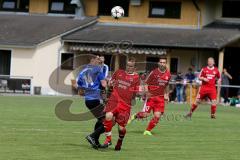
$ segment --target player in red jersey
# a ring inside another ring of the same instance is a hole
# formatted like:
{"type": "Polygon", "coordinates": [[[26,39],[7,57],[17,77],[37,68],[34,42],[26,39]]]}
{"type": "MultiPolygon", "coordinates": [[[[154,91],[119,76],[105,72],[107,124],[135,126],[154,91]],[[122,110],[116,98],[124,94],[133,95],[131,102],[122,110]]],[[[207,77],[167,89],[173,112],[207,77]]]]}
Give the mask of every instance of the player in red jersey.
{"type": "Polygon", "coordinates": [[[145,100],[145,104],[142,112],[138,112],[137,114],[133,115],[129,121],[130,124],[131,120],[138,119],[142,119],[148,117],[150,114],[152,110],[154,115],[154,116],[149,123],[145,131],[144,130],[144,135],[152,135],[151,130],[156,126],[159,121],[160,117],[164,114],[165,104],[165,100],[168,99],[168,93],[166,92],[166,88],[171,78],[171,75],[169,71],[166,66],[167,62],[166,58],[160,58],[159,61],[159,67],[153,70],[149,75],[145,81],[146,85],[145,87],[147,92],[147,99],[145,100]]]}
{"type": "Polygon", "coordinates": [[[211,100],[211,118],[213,119],[217,118],[215,116],[217,101],[217,90],[215,85],[217,80],[218,80],[218,84],[221,84],[220,72],[218,71],[217,67],[214,66],[215,63],[213,58],[211,57],[209,58],[208,59],[208,65],[202,69],[199,75],[199,80],[203,81],[202,82],[201,87],[200,85],[199,91],[196,98],[195,102],[193,103],[190,111],[187,115],[187,117],[191,117],[192,115],[192,114],[198,106],[201,100],[207,97],[211,100]]]}
{"type": "Polygon", "coordinates": [[[113,90],[109,99],[105,107],[106,117],[104,121],[104,124],[106,139],[104,143],[102,148],[107,148],[110,144],[111,146],[111,134],[112,128],[114,124],[113,120],[118,124],[119,128],[119,137],[116,147],[115,145],[115,150],[121,150],[122,142],[126,133],[126,129],[125,127],[128,121],[130,115],[131,107],[131,103],[139,89],[140,82],[139,75],[133,71],[135,71],[135,60],[133,59],[129,59],[127,63],[126,71],[124,70],[118,70],[114,73],[110,82],[113,86],[113,90]]]}

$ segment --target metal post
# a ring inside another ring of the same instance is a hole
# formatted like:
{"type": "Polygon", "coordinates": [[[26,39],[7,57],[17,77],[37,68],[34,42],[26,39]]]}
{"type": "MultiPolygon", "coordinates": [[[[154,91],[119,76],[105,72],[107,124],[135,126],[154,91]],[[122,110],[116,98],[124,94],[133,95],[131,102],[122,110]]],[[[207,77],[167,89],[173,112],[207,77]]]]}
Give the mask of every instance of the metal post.
{"type": "MultiPolygon", "coordinates": [[[[224,59],[224,49],[219,52],[218,67],[220,73],[222,73],[223,69],[224,59]]],[[[217,89],[217,101],[219,104],[221,99],[220,96],[220,92],[221,88],[218,84],[217,89]]]]}
{"type": "Polygon", "coordinates": [[[114,69],[115,71],[119,69],[119,54],[116,54],[115,57],[115,62],[114,69]]]}
{"type": "Polygon", "coordinates": [[[192,103],[192,83],[190,83],[190,107],[192,103]]]}

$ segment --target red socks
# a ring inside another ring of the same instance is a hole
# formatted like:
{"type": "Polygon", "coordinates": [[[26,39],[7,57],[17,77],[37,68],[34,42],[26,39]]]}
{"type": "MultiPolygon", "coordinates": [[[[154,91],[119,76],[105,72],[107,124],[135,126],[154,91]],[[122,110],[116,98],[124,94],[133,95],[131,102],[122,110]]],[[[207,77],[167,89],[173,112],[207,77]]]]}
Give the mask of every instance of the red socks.
{"type": "Polygon", "coordinates": [[[212,105],[211,108],[211,114],[215,114],[216,112],[216,108],[217,106],[216,105],[212,105]]]}
{"type": "Polygon", "coordinates": [[[153,117],[149,123],[147,129],[146,130],[150,131],[156,126],[159,121],[160,118],[154,117],[153,117]]]}
{"type": "Polygon", "coordinates": [[[198,106],[199,105],[192,104],[191,112],[194,112],[198,106]]]}
{"type": "MultiPolygon", "coordinates": [[[[216,112],[216,107],[218,106],[214,105],[211,105],[211,114],[215,114],[216,112]]],[[[194,104],[192,104],[191,112],[194,112],[195,110],[198,106],[194,104]]]]}
{"type": "Polygon", "coordinates": [[[119,140],[123,140],[125,136],[126,132],[126,128],[122,129],[124,130],[119,130],[119,140]]]}
{"type": "Polygon", "coordinates": [[[104,124],[106,139],[106,141],[110,142],[111,140],[111,132],[113,125],[112,120],[104,120],[103,124],[104,124]]]}

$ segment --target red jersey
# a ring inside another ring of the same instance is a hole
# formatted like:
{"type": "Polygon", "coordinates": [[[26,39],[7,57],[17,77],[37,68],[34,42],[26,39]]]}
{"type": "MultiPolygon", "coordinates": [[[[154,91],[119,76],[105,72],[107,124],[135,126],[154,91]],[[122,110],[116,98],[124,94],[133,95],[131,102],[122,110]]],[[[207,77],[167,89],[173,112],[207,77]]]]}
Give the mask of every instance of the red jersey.
{"type": "Polygon", "coordinates": [[[169,70],[164,71],[166,72],[162,72],[158,69],[160,68],[157,68],[153,70],[148,77],[145,82],[148,86],[148,88],[149,92],[153,95],[151,96],[164,96],[164,93],[165,89],[169,82],[171,78],[171,74],[170,74],[169,70]]]}
{"type": "Polygon", "coordinates": [[[120,98],[120,101],[124,101],[126,103],[131,106],[131,102],[135,95],[138,90],[140,84],[140,80],[139,75],[135,73],[133,74],[128,74],[126,71],[122,70],[117,70],[113,75],[111,81],[113,81],[114,85],[113,87],[113,91],[111,96],[110,99],[114,97],[115,98],[120,98]]]}
{"type": "Polygon", "coordinates": [[[199,77],[207,78],[209,80],[208,82],[202,81],[202,85],[201,85],[202,87],[211,88],[217,88],[215,87],[216,81],[216,80],[220,78],[220,73],[216,67],[211,68],[207,67],[203,67],[205,68],[202,68],[201,73],[200,71],[199,77]]]}

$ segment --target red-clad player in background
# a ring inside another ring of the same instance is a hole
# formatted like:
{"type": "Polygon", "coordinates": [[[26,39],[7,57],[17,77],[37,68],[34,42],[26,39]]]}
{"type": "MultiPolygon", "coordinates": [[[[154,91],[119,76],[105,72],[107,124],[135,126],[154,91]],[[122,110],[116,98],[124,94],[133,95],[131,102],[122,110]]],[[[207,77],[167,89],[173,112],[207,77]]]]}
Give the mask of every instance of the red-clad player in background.
{"type": "Polygon", "coordinates": [[[192,114],[198,106],[201,100],[206,98],[207,96],[211,101],[211,118],[214,119],[216,118],[215,115],[217,104],[217,90],[215,85],[217,80],[219,85],[220,84],[221,84],[220,72],[219,71],[214,65],[215,63],[213,58],[211,57],[209,58],[208,59],[208,65],[202,69],[199,75],[199,80],[203,81],[202,82],[201,86],[200,86],[198,94],[195,101],[192,105],[190,112],[187,115],[187,117],[191,117],[192,115],[192,114]]]}
{"type": "Polygon", "coordinates": [[[107,148],[110,144],[111,146],[111,134],[112,128],[114,124],[113,120],[118,124],[119,128],[119,138],[117,143],[115,147],[115,150],[121,150],[122,142],[126,133],[126,129],[125,127],[127,124],[130,115],[131,109],[131,103],[139,89],[140,81],[139,75],[135,72],[135,60],[132,58],[130,58],[127,63],[126,70],[118,70],[114,73],[110,82],[113,86],[113,90],[107,104],[106,105],[105,109],[106,115],[104,122],[104,124],[106,139],[104,143],[102,148],[107,148]]]}
{"type": "Polygon", "coordinates": [[[159,67],[153,70],[149,75],[145,81],[146,86],[145,87],[147,92],[147,96],[146,103],[142,112],[138,112],[137,114],[133,115],[129,121],[129,124],[132,120],[137,119],[141,119],[145,118],[149,116],[151,111],[153,111],[154,116],[149,123],[145,131],[144,130],[144,135],[152,135],[151,130],[157,125],[159,121],[161,116],[164,114],[165,104],[165,100],[168,99],[168,94],[166,90],[166,88],[171,78],[171,76],[170,71],[166,68],[167,63],[167,59],[163,57],[161,57],[158,62],[159,67]]]}

